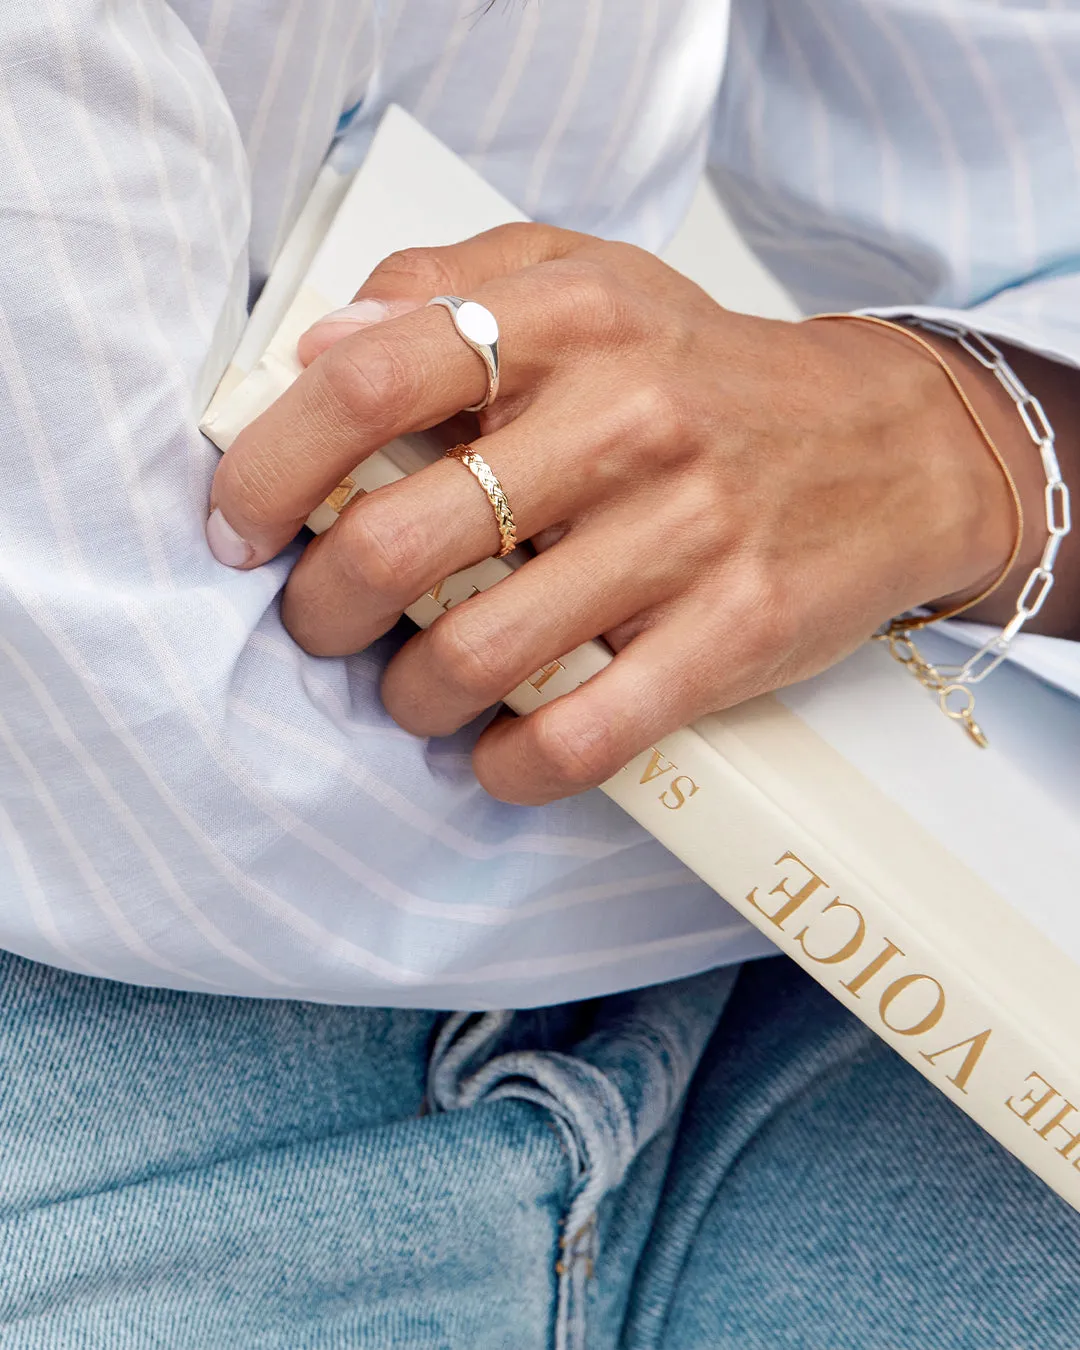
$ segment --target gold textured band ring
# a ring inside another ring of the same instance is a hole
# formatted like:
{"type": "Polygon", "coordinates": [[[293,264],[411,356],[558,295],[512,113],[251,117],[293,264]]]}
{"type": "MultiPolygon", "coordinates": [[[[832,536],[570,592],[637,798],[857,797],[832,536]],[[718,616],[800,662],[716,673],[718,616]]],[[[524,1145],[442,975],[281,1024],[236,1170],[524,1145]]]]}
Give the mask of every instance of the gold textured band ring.
{"type": "Polygon", "coordinates": [[[458,459],[474,476],[484,491],[493,509],[500,536],[500,548],[494,557],[503,558],[515,548],[517,541],[516,525],[510,504],[498,479],[483,457],[468,444],[460,444],[446,451],[447,457],[458,459]]]}

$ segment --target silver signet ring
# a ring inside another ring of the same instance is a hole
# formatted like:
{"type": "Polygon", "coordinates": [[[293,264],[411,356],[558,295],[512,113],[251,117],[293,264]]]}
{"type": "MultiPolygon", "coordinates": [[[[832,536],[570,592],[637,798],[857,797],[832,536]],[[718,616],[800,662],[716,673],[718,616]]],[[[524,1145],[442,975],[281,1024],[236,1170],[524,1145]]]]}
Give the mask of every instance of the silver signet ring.
{"type": "Polygon", "coordinates": [[[428,302],[428,306],[441,306],[449,312],[459,335],[484,363],[488,377],[488,388],[485,396],[479,403],[466,407],[463,411],[476,412],[484,410],[496,399],[499,387],[499,330],[496,318],[487,308],[477,302],[449,295],[435,296],[428,302]]]}

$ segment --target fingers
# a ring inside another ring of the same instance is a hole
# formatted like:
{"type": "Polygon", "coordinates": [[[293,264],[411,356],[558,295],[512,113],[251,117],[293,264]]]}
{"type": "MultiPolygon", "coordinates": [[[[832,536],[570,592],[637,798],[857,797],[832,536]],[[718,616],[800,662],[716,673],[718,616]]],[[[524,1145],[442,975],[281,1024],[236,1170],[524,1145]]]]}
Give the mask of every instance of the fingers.
{"type": "Polygon", "coordinates": [[[361,330],[417,310],[425,305],[426,301],[403,298],[385,301],[373,298],[362,298],[358,296],[346,306],[326,314],[300,337],[297,344],[297,356],[305,368],[329,347],[361,330]]]}
{"type": "Polygon", "coordinates": [[[610,523],[581,527],[494,587],[449,610],[433,627],[413,638],[391,662],[383,681],[383,702],[396,721],[408,731],[425,736],[449,734],[504,697],[537,670],[601,632],[613,629],[660,601],[670,580],[659,560],[641,560],[629,576],[626,554],[611,549],[609,539],[618,532],[610,523]]]}
{"type": "MultiPolygon", "coordinates": [[[[291,540],[309,514],[361,460],[399,435],[435,425],[485,396],[488,385],[485,365],[456,332],[450,315],[442,308],[423,309],[357,332],[325,351],[266,412],[243,431],[220,463],[214,481],[208,538],[219,559],[233,566],[252,567],[267,561],[291,540]]],[[[525,274],[483,287],[476,296],[504,322],[502,390],[508,399],[532,387],[546,363],[544,333],[550,327],[552,287],[525,274]]]]}
{"type": "MultiPolygon", "coordinates": [[[[360,650],[393,625],[406,607],[440,581],[496,552],[501,541],[490,500],[468,469],[456,460],[446,459],[352,502],[332,528],[309,545],[290,577],[282,603],[283,620],[294,638],[313,655],[337,655],[360,650]]],[[[598,425],[598,412],[588,410],[589,390],[569,391],[559,408],[570,412],[568,432],[553,436],[550,417],[542,398],[513,423],[472,443],[498,477],[514,512],[519,538],[528,538],[579,511],[596,488],[578,469],[602,445],[607,429],[598,425]]]]}
{"type": "Polygon", "coordinates": [[[344,655],[361,650],[394,625],[408,606],[449,575],[496,552],[500,539],[489,500],[461,463],[446,459],[350,504],[329,531],[312,541],[291,573],[282,601],[282,621],[298,644],[313,655],[344,655]]]}
{"type": "MultiPolygon", "coordinates": [[[[497,720],[480,738],[472,756],[477,777],[490,794],[509,803],[537,805],[601,785],[657,740],[709,713],[720,711],[825,668],[836,657],[833,647],[809,652],[798,644],[798,611],[789,612],[745,574],[735,554],[725,568],[623,626],[631,638],[608,666],[574,691],[524,717],[497,720]]],[[[849,651],[862,639],[853,635],[849,651]]]]}
{"type": "Polygon", "coordinates": [[[363,327],[390,319],[421,307],[436,295],[449,294],[470,298],[478,287],[531,266],[569,254],[585,237],[549,226],[525,223],[502,226],[449,247],[405,249],[384,259],[363,285],[350,305],[326,316],[301,337],[297,352],[305,366],[334,343],[363,327]]]}
{"type": "Polygon", "coordinates": [[[518,804],[536,805],[581,792],[604,783],[652,743],[704,713],[704,690],[694,670],[697,637],[690,622],[656,624],[638,636],[604,670],[577,689],[523,718],[499,719],[483,733],[474,751],[473,764],[480,783],[496,798],[518,804]]]}

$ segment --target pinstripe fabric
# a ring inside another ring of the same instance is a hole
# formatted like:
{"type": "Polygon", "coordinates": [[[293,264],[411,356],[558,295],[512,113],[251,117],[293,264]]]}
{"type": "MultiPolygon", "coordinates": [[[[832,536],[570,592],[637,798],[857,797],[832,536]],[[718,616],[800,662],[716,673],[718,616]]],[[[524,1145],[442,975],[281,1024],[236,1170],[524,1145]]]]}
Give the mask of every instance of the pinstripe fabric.
{"type": "Polygon", "coordinates": [[[246,308],[326,154],[357,164],[388,101],[408,106],[512,199],[542,218],[659,247],[677,225],[707,159],[749,240],[807,306],[974,306],[988,330],[1080,360],[1080,7],[952,0],[735,0],[732,22],[721,0],[509,0],[486,13],[472,0],[107,0],[6,0],[0,20],[0,444],[5,492],[0,547],[0,945],[52,964],[140,983],[325,1000],[468,1007],[580,997],[687,973],[761,951],[761,939],[599,794],[542,810],[510,809],[486,799],[468,773],[474,729],[430,745],[404,736],[381,712],[376,683],[393,640],[346,662],[308,659],[283,634],[275,603],[290,557],[250,575],[221,570],[206,553],[201,527],[215,454],[194,432],[194,417],[241,330],[246,308]]]}

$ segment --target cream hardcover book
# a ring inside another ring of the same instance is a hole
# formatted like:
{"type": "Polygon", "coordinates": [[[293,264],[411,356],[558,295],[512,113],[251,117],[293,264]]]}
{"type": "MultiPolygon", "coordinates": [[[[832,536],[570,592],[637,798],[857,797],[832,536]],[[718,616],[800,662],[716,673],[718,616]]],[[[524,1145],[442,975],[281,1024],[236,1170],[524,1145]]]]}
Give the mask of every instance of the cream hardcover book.
{"type": "MultiPolygon", "coordinates": [[[[604,786],[605,792],[1071,1204],[1080,1202],[1080,702],[1015,665],[1005,666],[979,690],[979,718],[991,737],[990,749],[978,749],[880,644],[872,643],[823,676],[701,721],[654,744],[604,786]]],[[[325,169],[262,295],[202,428],[222,450],[297,377],[296,338],[321,315],[346,303],[381,258],[402,247],[446,244],[523,216],[399,108],[389,110],[361,170],[350,180],[325,169]]],[[[394,442],[359,466],[308,522],[315,531],[327,529],[353,494],[376,490],[440,454],[423,436],[394,442]]],[[[506,700],[524,714],[591,677],[612,658],[601,642],[591,642],[546,664],[506,700]]],[[[485,560],[435,587],[407,611],[421,627],[506,576],[514,557],[485,560]]],[[[955,660],[956,643],[944,635],[926,638],[933,659],[955,660]]]]}

